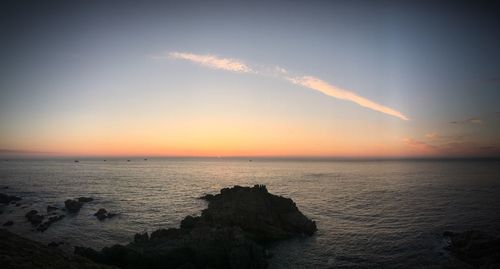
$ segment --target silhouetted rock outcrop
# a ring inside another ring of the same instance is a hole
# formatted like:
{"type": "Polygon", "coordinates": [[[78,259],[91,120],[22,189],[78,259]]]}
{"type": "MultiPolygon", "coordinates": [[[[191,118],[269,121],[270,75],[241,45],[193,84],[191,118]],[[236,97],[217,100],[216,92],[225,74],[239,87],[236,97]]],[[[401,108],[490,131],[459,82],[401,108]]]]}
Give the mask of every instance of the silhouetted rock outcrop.
{"type": "Polygon", "coordinates": [[[7,195],[7,194],[0,193],[0,203],[5,204],[9,204],[9,203],[21,200],[21,198],[16,196],[7,195]]]}
{"type": "Polygon", "coordinates": [[[114,267],[98,264],[83,257],[74,255],[69,255],[56,248],[50,247],[44,245],[19,236],[0,228],[0,264],[1,268],[31,269],[35,268],[44,269],[65,269],[69,268],[76,269],[95,269],[116,268],[114,267]]]}
{"type": "Polygon", "coordinates": [[[13,221],[10,220],[6,222],[1,226],[7,226],[5,227],[9,226],[12,226],[14,224],[13,221]]]}
{"type": "Polygon", "coordinates": [[[200,199],[208,201],[211,201],[214,197],[214,195],[212,194],[206,194],[198,198],[200,199]]]}
{"type": "Polygon", "coordinates": [[[257,185],[251,188],[247,187],[236,186],[232,188],[223,188],[219,194],[207,197],[209,202],[208,208],[202,211],[201,217],[187,217],[181,222],[181,227],[193,227],[209,225],[212,226],[238,226],[251,238],[259,242],[263,242],[282,239],[301,234],[311,235],[317,230],[315,222],[310,220],[299,211],[296,205],[291,199],[278,196],[269,193],[264,185],[257,185]]]}
{"type": "Polygon", "coordinates": [[[445,232],[444,236],[450,239],[450,244],[447,248],[450,252],[452,258],[449,264],[445,265],[444,268],[500,268],[500,239],[491,236],[481,231],[472,230],[459,233],[449,232],[445,232]]]}
{"type": "Polygon", "coordinates": [[[208,208],[202,211],[202,215],[198,217],[187,216],[181,223],[180,228],[161,229],[150,234],[136,234],[134,241],[125,246],[117,245],[97,251],[92,249],[79,247],[75,248],[75,253],[84,256],[101,263],[116,265],[123,268],[267,268],[266,250],[259,243],[282,239],[301,234],[312,235],[316,230],[316,225],[299,211],[294,202],[290,199],[269,194],[265,186],[257,185],[253,187],[239,187],[222,189],[220,194],[205,197],[209,202],[208,208]]]}

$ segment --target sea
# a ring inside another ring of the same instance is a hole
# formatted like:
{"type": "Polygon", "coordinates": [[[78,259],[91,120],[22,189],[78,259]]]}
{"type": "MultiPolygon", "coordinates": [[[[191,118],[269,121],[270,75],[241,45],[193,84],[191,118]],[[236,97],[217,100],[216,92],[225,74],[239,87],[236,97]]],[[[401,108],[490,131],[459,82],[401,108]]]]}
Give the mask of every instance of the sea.
{"type": "Polygon", "coordinates": [[[219,189],[236,185],[249,186],[264,184],[271,193],[291,198],[302,212],[317,223],[318,231],[312,237],[301,236],[269,245],[269,268],[424,268],[437,267],[446,262],[449,256],[445,248],[448,243],[443,236],[443,231],[481,230],[500,237],[500,160],[356,160],[211,158],[142,158],[82,159],[60,159],[24,159],[0,161],[0,192],[23,197],[19,204],[0,206],[0,224],[12,219],[14,225],[6,228],[13,232],[41,242],[65,242],[62,248],[70,249],[74,246],[85,246],[97,249],[115,244],[125,244],[131,241],[135,233],[150,232],[160,228],[177,227],[186,215],[199,215],[208,203],[197,198],[203,195],[219,193],[219,189]],[[36,231],[23,217],[32,208],[44,213],[48,204],[62,209],[65,200],[82,196],[95,198],[92,202],[85,204],[80,212],[55,223],[43,233],[36,231]],[[100,221],[92,215],[101,207],[117,214],[115,218],[100,221]]]}

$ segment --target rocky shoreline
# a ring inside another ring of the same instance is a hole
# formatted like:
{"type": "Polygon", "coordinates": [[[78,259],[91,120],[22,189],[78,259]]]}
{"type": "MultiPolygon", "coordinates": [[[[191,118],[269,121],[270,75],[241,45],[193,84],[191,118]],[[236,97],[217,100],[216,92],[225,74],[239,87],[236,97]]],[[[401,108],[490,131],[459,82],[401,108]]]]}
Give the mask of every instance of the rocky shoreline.
{"type": "MultiPolygon", "coordinates": [[[[237,186],[223,189],[217,194],[207,194],[199,198],[208,201],[208,207],[202,211],[200,216],[186,216],[178,228],[160,229],[150,233],[138,233],[128,245],[115,245],[98,250],[85,247],[74,247],[74,254],[64,253],[57,248],[61,243],[52,242],[47,246],[13,234],[0,228],[0,263],[3,268],[123,268],[127,269],[144,268],[250,268],[254,269],[267,268],[269,255],[267,248],[268,243],[298,236],[312,236],[317,230],[316,223],[302,214],[291,199],[271,194],[263,184],[250,187],[237,186]]],[[[445,249],[449,257],[448,262],[438,266],[443,269],[460,268],[500,268],[500,239],[481,232],[472,230],[463,232],[446,232],[442,235],[447,242],[445,249]]],[[[53,206],[47,206],[47,216],[33,210],[26,213],[26,219],[34,225],[39,232],[45,230],[53,223],[62,219],[65,215],[60,213],[76,214],[85,203],[92,202],[93,198],[82,197],[67,200],[65,208],[59,209],[53,206]]],[[[99,221],[116,215],[100,208],[94,215],[99,221]]],[[[19,202],[22,198],[3,194],[0,198],[6,204],[19,202]]],[[[13,222],[3,226],[12,226],[13,222]]]]}
{"type": "Polygon", "coordinates": [[[77,247],[74,252],[99,263],[114,265],[123,268],[266,268],[268,255],[265,247],[266,243],[302,235],[311,236],[316,230],[316,224],[301,213],[291,199],[270,194],[264,185],[256,185],[252,187],[244,187],[238,186],[222,189],[219,194],[207,196],[208,208],[202,211],[201,216],[194,217],[190,216],[185,217],[179,228],[161,229],[149,234],[137,234],[132,242],[127,245],[115,245],[98,251],[88,248],[77,247]]]}
{"type": "Polygon", "coordinates": [[[98,264],[86,258],[76,255],[67,254],[55,247],[51,247],[22,237],[12,233],[4,229],[0,229],[0,267],[7,269],[28,269],[32,268],[43,269],[66,269],[70,268],[77,269],[104,269],[117,268],[111,266],[98,264]]]}
{"type": "MultiPolygon", "coordinates": [[[[150,233],[136,234],[132,242],[126,245],[117,245],[106,247],[99,251],[84,247],[75,247],[75,254],[84,258],[86,267],[75,267],[68,264],[68,268],[93,268],[100,264],[125,268],[267,268],[267,259],[269,255],[266,249],[267,243],[296,236],[312,236],[317,230],[315,222],[303,215],[291,199],[270,194],[262,184],[251,187],[238,186],[222,189],[219,194],[202,196],[208,203],[208,207],[202,211],[200,216],[187,216],[183,219],[179,228],[161,229],[150,233]]],[[[29,242],[47,256],[60,255],[51,251],[60,244],[54,242],[48,247],[2,230],[1,237],[9,238],[0,251],[0,262],[7,258],[10,265],[16,264],[15,259],[28,256],[35,252],[27,246],[29,242]],[[13,260],[7,257],[10,250],[20,254],[13,260]]],[[[65,215],[55,213],[63,211],[75,215],[85,203],[93,201],[93,198],[82,197],[65,201],[65,208],[61,209],[47,205],[47,216],[33,210],[26,213],[26,219],[40,231],[48,228],[52,223],[62,219],[65,215]]],[[[94,215],[99,220],[113,217],[115,214],[100,208],[94,215]]],[[[37,266],[29,267],[29,263],[21,259],[18,267],[14,266],[11,268],[37,268],[37,266]]],[[[11,196],[2,196],[8,198],[8,203],[12,202],[11,196]]]]}

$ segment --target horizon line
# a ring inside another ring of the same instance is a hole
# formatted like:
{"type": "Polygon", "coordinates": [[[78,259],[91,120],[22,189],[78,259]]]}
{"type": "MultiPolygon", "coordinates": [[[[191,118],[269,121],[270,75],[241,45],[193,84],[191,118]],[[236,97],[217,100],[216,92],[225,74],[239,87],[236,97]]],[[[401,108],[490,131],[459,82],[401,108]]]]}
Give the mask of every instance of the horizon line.
{"type": "Polygon", "coordinates": [[[262,160],[268,159],[283,160],[329,160],[333,161],[354,160],[367,160],[371,161],[382,160],[500,160],[500,155],[482,156],[410,156],[306,156],[295,155],[291,156],[281,156],[277,155],[271,156],[245,156],[241,155],[227,156],[208,156],[186,155],[103,155],[26,155],[4,156],[0,156],[0,158],[5,159],[3,161],[23,159],[63,159],[74,160],[97,159],[105,160],[110,159],[126,159],[135,160],[139,159],[143,160],[156,159],[233,159],[262,160]]]}

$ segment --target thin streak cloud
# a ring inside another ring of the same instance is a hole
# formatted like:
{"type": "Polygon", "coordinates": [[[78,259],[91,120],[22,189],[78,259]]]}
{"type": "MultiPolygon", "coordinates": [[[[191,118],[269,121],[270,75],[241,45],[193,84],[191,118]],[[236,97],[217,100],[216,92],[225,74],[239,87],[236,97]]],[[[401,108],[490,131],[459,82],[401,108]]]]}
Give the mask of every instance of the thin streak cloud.
{"type": "MultiPolygon", "coordinates": [[[[343,100],[350,101],[359,105],[373,110],[379,112],[405,120],[410,120],[403,114],[396,110],[372,101],[348,90],[342,89],[328,83],[318,78],[311,76],[291,76],[287,70],[281,67],[277,66],[271,71],[267,70],[260,70],[252,68],[241,61],[236,59],[226,58],[222,58],[212,55],[203,55],[181,52],[171,52],[167,54],[169,59],[178,59],[190,61],[210,68],[241,73],[251,73],[255,74],[276,76],[282,79],[284,79],[296,85],[302,86],[312,90],[318,91],[328,96],[343,100]]],[[[165,59],[167,57],[161,56],[153,58],[157,59],[165,59]]]]}
{"type": "Polygon", "coordinates": [[[255,73],[252,69],[242,62],[238,60],[229,58],[221,58],[211,55],[199,55],[190,53],[174,52],[169,52],[169,57],[173,59],[178,59],[191,61],[210,68],[223,70],[241,73],[255,73]]]}
{"type": "Polygon", "coordinates": [[[393,109],[374,102],[358,95],[356,93],[343,89],[339,88],[317,78],[310,76],[302,76],[304,77],[290,78],[286,78],[290,81],[295,84],[303,86],[307,88],[315,90],[332,97],[353,102],[361,106],[402,119],[403,120],[410,120],[400,112],[393,109]]]}

